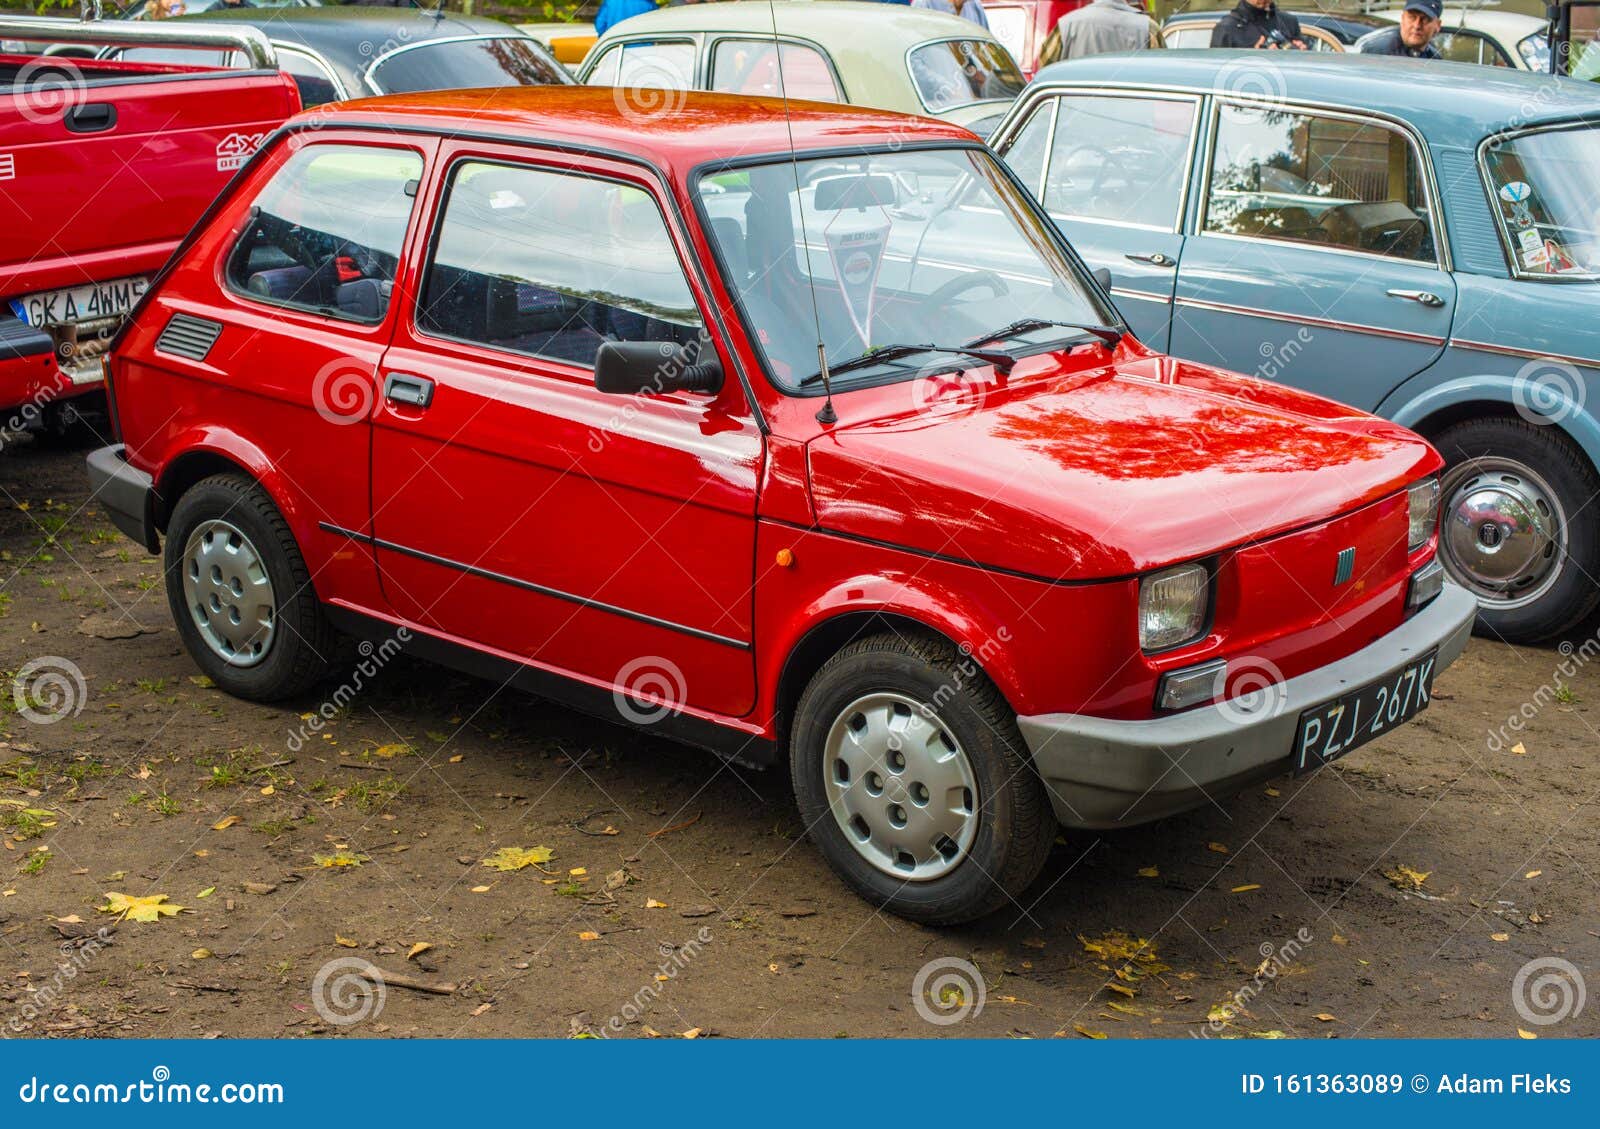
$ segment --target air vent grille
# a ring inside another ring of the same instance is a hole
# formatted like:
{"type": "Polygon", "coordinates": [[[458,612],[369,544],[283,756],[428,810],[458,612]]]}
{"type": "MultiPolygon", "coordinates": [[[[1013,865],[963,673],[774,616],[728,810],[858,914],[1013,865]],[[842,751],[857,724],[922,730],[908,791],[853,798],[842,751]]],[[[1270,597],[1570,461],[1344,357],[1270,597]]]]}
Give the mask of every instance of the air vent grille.
{"type": "Polygon", "coordinates": [[[205,360],[224,327],[220,323],[178,312],[169,321],[156,342],[156,350],[198,361],[205,360]]]}

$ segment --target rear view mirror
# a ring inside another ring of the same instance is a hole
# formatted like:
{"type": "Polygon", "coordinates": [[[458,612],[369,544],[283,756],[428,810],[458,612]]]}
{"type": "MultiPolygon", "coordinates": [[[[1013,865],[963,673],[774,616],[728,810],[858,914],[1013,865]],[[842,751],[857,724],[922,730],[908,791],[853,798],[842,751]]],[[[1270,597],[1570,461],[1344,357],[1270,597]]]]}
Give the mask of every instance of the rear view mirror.
{"type": "Polygon", "coordinates": [[[813,207],[819,211],[834,211],[846,209],[862,209],[874,206],[892,207],[899,200],[894,176],[878,174],[863,174],[832,177],[817,181],[814,191],[813,207]]]}
{"type": "Polygon", "coordinates": [[[1109,293],[1112,288],[1112,275],[1108,268],[1095,268],[1091,273],[1101,289],[1109,293]]]}
{"type": "Polygon", "coordinates": [[[714,394],[722,387],[723,372],[713,352],[710,360],[691,363],[684,349],[672,342],[630,341],[608,341],[601,345],[596,356],[594,380],[596,389],[601,392],[628,395],[682,391],[714,394]]]}

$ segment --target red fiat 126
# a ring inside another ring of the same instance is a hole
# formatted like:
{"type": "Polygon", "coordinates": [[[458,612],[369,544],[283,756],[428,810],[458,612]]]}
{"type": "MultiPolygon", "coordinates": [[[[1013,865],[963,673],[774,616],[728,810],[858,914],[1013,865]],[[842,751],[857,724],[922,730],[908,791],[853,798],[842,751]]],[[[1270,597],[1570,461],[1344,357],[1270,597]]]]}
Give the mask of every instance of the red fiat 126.
{"type": "Polygon", "coordinates": [[[687,94],[651,121],[610,89],[412,95],[352,104],[291,123],[268,141],[155,282],[114,350],[109,387],[123,442],[89,458],[95,494],[125,532],[164,558],[171,609],[193,659],[224,690],[257,701],[301,696],[328,673],[340,637],[406,634],[408,650],[760,764],[788,763],[806,827],[829,862],[862,896],[919,921],[961,922],[1016,900],[1040,871],[1060,824],[1121,827],[1219,799],[1260,778],[1315,769],[1426,707],[1434,675],[1462,652],[1476,608],[1435,564],[1438,454],[1412,432],[1333,402],[1152,353],[1130,336],[1111,302],[1028,193],[970,133],[936,122],[842,108],[687,94]]]}

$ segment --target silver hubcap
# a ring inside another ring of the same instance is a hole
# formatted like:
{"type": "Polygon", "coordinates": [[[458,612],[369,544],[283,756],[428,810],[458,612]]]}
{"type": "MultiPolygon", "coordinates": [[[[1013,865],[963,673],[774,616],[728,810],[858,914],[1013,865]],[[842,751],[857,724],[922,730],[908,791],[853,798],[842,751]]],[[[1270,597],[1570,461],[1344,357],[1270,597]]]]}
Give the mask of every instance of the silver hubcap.
{"type": "Polygon", "coordinates": [[[875,693],[858,699],[841,712],[827,733],[823,771],[831,812],[848,841],[864,859],[883,872],[908,880],[933,880],[953,870],[965,857],[978,831],[978,792],[969,760],[950,732],[919,701],[894,693],[875,693]]]}
{"type": "Polygon", "coordinates": [[[252,667],[267,658],[275,631],[276,607],[273,587],[262,559],[248,538],[236,527],[226,521],[212,520],[199,525],[189,537],[183,559],[183,583],[185,599],[195,625],[211,650],[233,666],[252,667]]]}
{"type": "Polygon", "coordinates": [[[1500,610],[1525,606],[1542,596],[1558,578],[1566,551],[1565,515],[1553,490],[1529,468],[1508,459],[1487,457],[1467,461],[1449,472],[1442,483],[1444,501],[1441,540],[1443,560],[1452,578],[1475,593],[1483,603],[1500,610]]]}

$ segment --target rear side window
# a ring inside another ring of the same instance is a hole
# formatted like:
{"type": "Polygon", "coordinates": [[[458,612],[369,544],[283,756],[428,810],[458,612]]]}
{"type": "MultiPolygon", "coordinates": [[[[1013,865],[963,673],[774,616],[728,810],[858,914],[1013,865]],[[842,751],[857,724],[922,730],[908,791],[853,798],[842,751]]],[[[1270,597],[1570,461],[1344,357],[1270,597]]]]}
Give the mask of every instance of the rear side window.
{"type": "Polygon", "coordinates": [[[695,65],[695,44],[684,41],[631,42],[612,47],[602,56],[585,81],[588,86],[617,86],[641,89],[687,90],[692,88],[695,65]]]}
{"type": "Polygon", "coordinates": [[[255,198],[251,222],[228,258],[226,276],[230,289],[254,300],[357,321],[379,321],[386,311],[422,165],[419,154],[401,149],[329,144],[303,147],[282,165],[255,198]]]}
{"type": "Polygon", "coordinates": [[[505,86],[529,86],[566,83],[571,80],[562,67],[531,37],[519,36],[444,41],[404,47],[385,56],[372,68],[368,79],[380,93],[388,94],[455,89],[476,89],[505,86]]]}
{"type": "Polygon", "coordinates": [[[791,99],[835,102],[842,100],[827,60],[814,48],[802,44],[782,43],[778,56],[781,60],[781,80],[775,59],[774,44],[770,38],[765,40],[725,39],[718,42],[713,55],[710,89],[720,92],[748,95],[785,96],[791,99]]]}
{"type": "Polygon", "coordinates": [[[601,342],[609,340],[670,342],[682,346],[701,340],[702,322],[659,208],[648,194],[637,187],[577,174],[471,161],[461,164],[454,175],[418,312],[418,327],[432,334],[592,368],[601,342]]]}
{"type": "Polygon", "coordinates": [[[1062,96],[1042,199],[1048,211],[1073,218],[1171,230],[1176,227],[1188,173],[1187,155],[1194,127],[1195,103],[1186,100],[1095,95],[1062,96]]]}
{"type": "Polygon", "coordinates": [[[985,100],[1013,99],[1023,92],[1026,81],[1010,55],[996,42],[980,40],[951,40],[926,44],[910,51],[908,65],[913,83],[926,109],[935,113],[985,100]]]}

